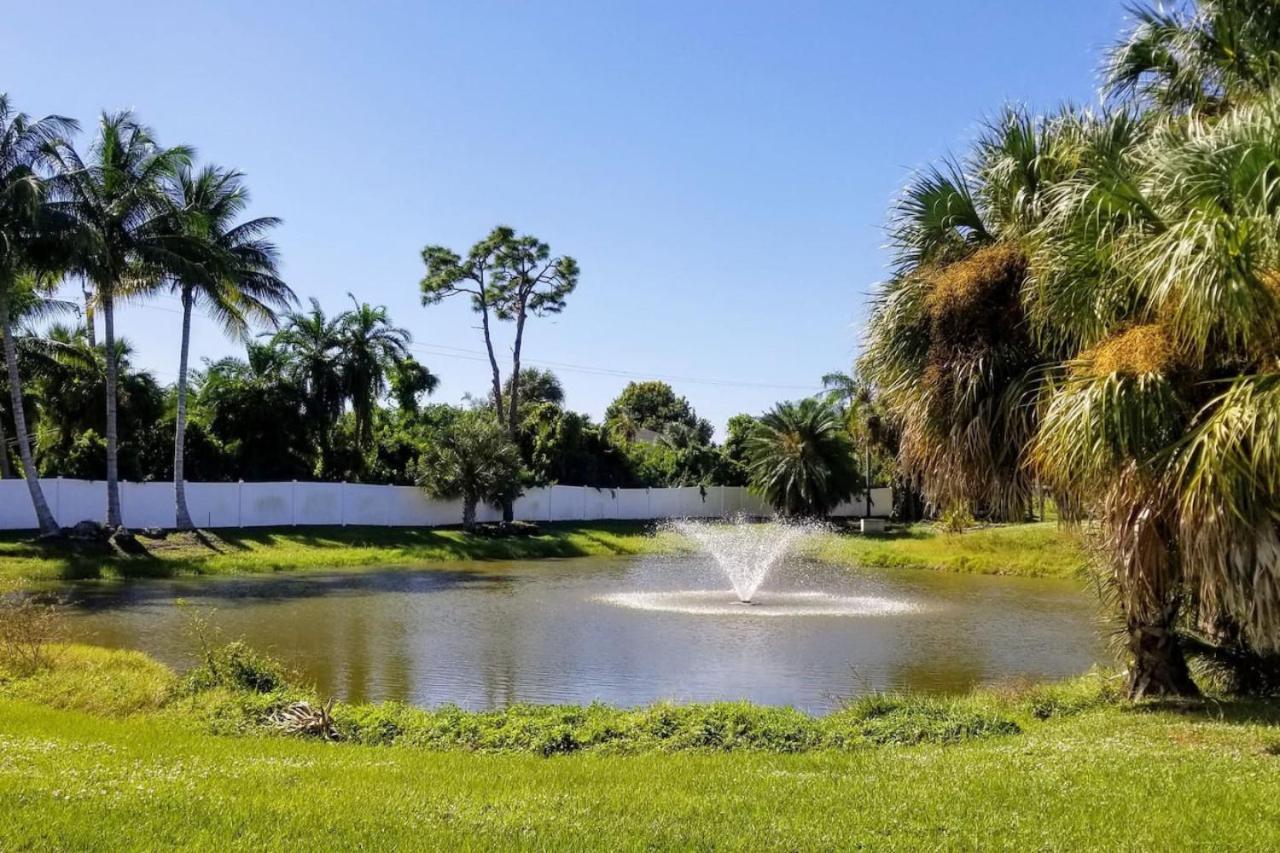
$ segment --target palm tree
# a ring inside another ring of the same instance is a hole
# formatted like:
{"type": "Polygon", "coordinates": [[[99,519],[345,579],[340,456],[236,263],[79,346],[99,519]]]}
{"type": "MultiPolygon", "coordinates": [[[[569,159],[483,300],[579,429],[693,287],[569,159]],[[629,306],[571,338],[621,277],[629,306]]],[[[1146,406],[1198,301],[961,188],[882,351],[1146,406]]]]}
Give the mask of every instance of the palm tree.
{"type": "Polygon", "coordinates": [[[184,451],[187,416],[188,368],[192,311],[198,304],[214,317],[229,336],[244,338],[252,321],[275,324],[277,309],[286,308],[294,299],[293,293],[278,276],[276,247],[264,237],[280,221],[270,216],[237,222],[250,200],[240,173],[207,166],[196,173],[182,167],[175,181],[175,224],[199,250],[194,269],[174,279],[173,285],[180,295],[183,313],[177,392],[174,455],[174,479],[177,528],[185,530],[193,527],[185,496],[184,451]]]}
{"type": "Polygon", "coordinates": [[[408,347],[412,340],[410,333],[405,329],[392,325],[386,307],[361,303],[349,292],[354,307],[339,317],[339,333],[341,340],[341,359],[346,394],[350,399],[355,418],[357,443],[365,449],[372,443],[374,413],[378,399],[386,392],[388,375],[396,363],[408,357],[408,347]]]}
{"type": "Polygon", "coordinates": [[[425,366],[411,356],[396,361],[387,377],[391,395],[399,409],[403,412],[415,414],[419,411],[419,399],[423,394],[432,395],[439,385],[440,379],[425,366]]]}
{"type": "Polygon", "coordinates": [[[1029,310],[1048,345],[1069,352],[1065,367],[1047,376],[1042,423],[1030,458],[1045,478],[1095,511],[1106,539],[1131,657],[1130,691],[1133,696],[1195,693],[1177,636],[1185,614],[1213,639],[1238,636],[1256,651],[1274,652],[1280,643],[1280,390],[1280,235],[1273,226],[1280,211],[1280,95],[1274,94],[1219,116],[1164,120],[1141,132],[1104,126],[1079,156],[1080,169],[1055,191],[1055,209],[1042,223],[1039,286],[1028,292],[1029,310]]]}
{"type": "MultiPolygon", "coordinates": [[[[6,95],[0,94],[0,325],[17,445],[24,475],[42,535],[55,535],[59,529],[41,489],[28,436],[13,324],[22,302],[32,303],[38,281],[30,274],[33,269],[50,265],[49,250],[60,248],[62,232],[50,235],[50,211],[47,201],[47,183],[41,174],[49,163],[49,148],[77,129],[73,121],[55,115],[33,121],[27,115],[13,111],[6,95]]],[[[7,446],[0,450],[7,456],[7,446]]]]}
{"type": "Polygon", "coordinates": [[[1024,450],[1034,429],[1035,407],[1027,405],[1035,367],[1042,357],[1031,340],[1019,297],[1027,286],[1033,227],[1046,214],[1046,191],[1067,167],[1070,144],[1081,121],[1071,115],[1038,120],[1019,110],[1009,110],[989,127],[968,163],[950,163],[915,176],[893,214],[894,275],[876,298],[859,372],[878,387],[879,399],[901,429],[900,463],[906,476],[918,482],[934,507],[966,503],[1003,519],[1021,519],[1029,506],[1031,486],[1024,464],[1024,450]]]}
{"type": "Polygon", "coordinates": [[[1207,114],[1222,114],[1229,106],[1266,93],[1280,78],[1280,5],[1256,0],[1201,0],[1168,8],[1163,5],[1141,5],[1132,10],[1137,21],[1124,39],[1110,50],[1104,70],[1105,92],[1117,99],[1132,98],[1170,112],[1192,111],[1207,114]]]}
{"type": "Polygon", "coordinates": [[[75,266],[94,284],[96,298],[102,315],[106,361],[106,437],[107,527],[122,527],[118,479],[117,371],[113,304],[117,296],[136,295],[158,286],[165,277],[196,278],[199,270],[190,262],[198,253],[191,240],[173,226],[173,212],[165,188],[193,158],[191,147],[161,148],[150,129],[140,124],[130,112],[103,114],[86,160],[69,144],[56,145],[53,155],[60,171],[58,211],[75,219],[82,244],[75,266]]]}
{"type": "Polygon", "coordinates": [[[316,298],[310,298],[310,311],[290,311],[283,315],[280,329],[272,338],[272,344],[286,355],[290,363],[290,370],[305,391],[305,413],[312,426],[321,452],[320,465],[325,466],[332,428],[343,411],[346,383],[342,354],[344,342],[343,316],[328,318],[316,298]]]}
{"type": "Polygon", "coordinates": [[[858,484],[853,445],[840,417],[831,407],[811,398],[795,403],[781,403],[760,418],[747,441],[748,466],[752,488],[761,493],[784,515],[799,517],[822,517],[842,501],[849,498],[858,484]]]}
{"type": "Polygon", "coordinates": [[[519,450],[495,415],[483,410],[473,410],[461,414],[423,454],[420,463],[420,482],[431,496],[444,499],[461,498],[463,503],[463,526],[469,530],[475,528],[477,505],[481,500],[497,504],[509,493],[520,472],[521,462],[519,450]]]}

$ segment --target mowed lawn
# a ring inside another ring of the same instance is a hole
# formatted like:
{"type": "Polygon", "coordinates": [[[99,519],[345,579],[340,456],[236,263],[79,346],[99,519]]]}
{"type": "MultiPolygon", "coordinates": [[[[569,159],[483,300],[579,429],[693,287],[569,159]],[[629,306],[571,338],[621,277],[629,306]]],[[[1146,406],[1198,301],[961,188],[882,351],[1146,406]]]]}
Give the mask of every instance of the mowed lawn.
{"type": "Polygon", "coordinates": [[[1280,845],[1280,739],[1274,711],[1248,705],[1224,707],[1221,714],[1110,708],[1046,722],[1022,734],[951,745],[899,746],[786,755],[748,752],[615,755],[488,755],[302,741],[278,736],[216,737],[171,719],[147,716],[113,719],[0,700],[0,848],[120,850],[178,846],[207,849],[820,849],[990,848],[1009,849],[1277,849],[1280,845]]]}
{"type": "Polygon", "coordinates": [[[677,535],[656,530],[653,524],[626,522],[544,524],[536,537],[497,539],[468,534],[459,529],[435,528],[330,527],[225,529],[171,534],[159,539],[138,538],[146,553],[127,555],[106,544],[68,541],[45,543],[19,533],[0,534],[0,577],[51,579],[226,574],[406,566],[472,560],[502,560],[634,555],[677,550],[685,545],[677,535]]]}
{"type": "MultiPolygon", "coordinates": [[[[0,578],[55,579],[250,573],[425,565],[470,560],[505,560],[605,556],[629,556],[690,550],[693,545],[677,534],[652,523],[622,522],[544,524],[538,537],[497,539],[469,535],[458,529],[351,527],[280,528],[203,531],[171,535],[158,539],[139,538],[146,553],[130,556],[104,544],[67,542],[41,543],[22,533],[0,533],[0,578]]],[[[927,524],[908,525],[886,534],[866,536],[844,530],[820,534],[801,548],[809,556],[836,563],[876,567],[1034,576],[1069,577],[1080,573],[1088,560],[1080,534],[1052,523],[980,527],[958,534],[946,534],[927,524]]]]}

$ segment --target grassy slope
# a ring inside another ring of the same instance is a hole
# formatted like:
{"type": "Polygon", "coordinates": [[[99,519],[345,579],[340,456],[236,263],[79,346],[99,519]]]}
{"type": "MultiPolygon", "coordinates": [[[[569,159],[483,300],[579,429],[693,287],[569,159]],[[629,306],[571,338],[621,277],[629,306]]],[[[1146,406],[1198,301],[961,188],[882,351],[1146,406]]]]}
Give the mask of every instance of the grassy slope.
{"type": "Polygon", "coordinates": [[[861,536],[846,534],[824,536],[812,550],[813,555],[823,560],[882,568],[917,568],[966,573],[1021,575],[1031,577],[1072,577],[1082,572],[1086,563],[1086,554],[1079,534],[1059,527],[1055,522],[1016,525],[999,525],[972,529],[960,534],[945,534],[928,525],[915,525],[883,535],[861,536]]]}
{"type": "Polygon", "coordinates": [[[639,849],[650,847],[741,849],[919,848],[988,846],[1015,849],[1183,849],[1211,844],[1217,849],[1275,849],[1280,843],[1280,774],[1274,709],[1230,705],[1222,716],[1109,708],[1037,724],[1024,734],[946,746],[885,747],[788,755],[755,752],[561,756],[489,755],[307,742],[279,737],[214,737],[169,716],[108,718],[0,699],[0,848],[118,849],[186,845],[202,848],[346,849],[359,846],[380,849],[564,848],[639,849]]]}
{"type": "MultiPolygon", "coordinates": [[[[174,535],[164,540],[141,540],[148,550],[146,555],[128,556],[106,548],[36,543],[19,534],[0,534],[0,577],[39,579],[111,576],[165,576],[177,574],[217,574],[424,564],[462,560],[628,555],[674,551],[684,546],[681,539],[670,533],[653,534],[651,525],[622,522],[545,525],[542,536],[526,539],[495,540],[469,536],[457,530],[351,527],[321,528],[274,528],[211,531],[193,535],[174,535]]],[[[978,528],[958,535],[943,534],[924,524],[880,536],[835,533],[822,536],[810,551],[815,557],[834,562],[888,568],[922,568],[946,571],[1064,577],[1078,573],[1086,560],[1078,537],[1050,523],[978,528]]]]}
{"type": "Polygon", "coordinates": [[[0,537],[0,576],[42,579],[112,576],[166,576],[178,574],[217,574],[421,564],[462,560],[525,559],[560,557],[633,555],[679,548],[679,538],[669,534],[652,535],[651,525],[620,522],[544,525],[540,536],[520,539],[493,539],[466,535],[461,530],[409,528],[344,527],[276,528],[207,531],[196,534],[174,534],[162,540],[139,539],[147,549],[146,555],[129,556],[104,546],[76,546],[71,543],[43,544],[13,533],[0,537]]]}

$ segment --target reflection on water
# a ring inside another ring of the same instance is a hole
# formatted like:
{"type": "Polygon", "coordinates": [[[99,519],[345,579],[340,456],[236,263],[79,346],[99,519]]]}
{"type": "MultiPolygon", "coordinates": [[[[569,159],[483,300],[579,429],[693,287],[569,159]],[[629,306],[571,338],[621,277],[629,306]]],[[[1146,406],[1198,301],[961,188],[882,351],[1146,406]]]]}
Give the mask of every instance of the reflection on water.
{"type": "Polygon", "coordinates": [[[777,567],[761,592],[761,607],[795,606],[812,611],[790,616],[735,603],[718,569],[705,557],[598,559],[453,565],[446,569],[214,579],[76,582],[63,589],[75,610],[71,631],[77,640],[144,650],[178,667],[189,664],[186,615],[173,605],[179,597],[216,610],[213,620],[229,638],[240,638],[283,659],[323,693],[354,700],[396,699],[427,705],[449,702],[478,709],[517,702],[606,702],[629,706],[657,700],[745,699],[818,711],[831,709],[841,698],[873,690],[955,691],[1015,677],[1050,678],[1077,674],[1104,657],[1094,601],[1077,583],[913,572],[864,572],[794,560],[777,567]],[[698,602],[700,608],[617,606],[638,591],[647,602],[698,602]],[[845,602],[847,612],[815,605],[821,600],[845,602]],[[731,606],[701,606],[727,595],[731,606]]]}

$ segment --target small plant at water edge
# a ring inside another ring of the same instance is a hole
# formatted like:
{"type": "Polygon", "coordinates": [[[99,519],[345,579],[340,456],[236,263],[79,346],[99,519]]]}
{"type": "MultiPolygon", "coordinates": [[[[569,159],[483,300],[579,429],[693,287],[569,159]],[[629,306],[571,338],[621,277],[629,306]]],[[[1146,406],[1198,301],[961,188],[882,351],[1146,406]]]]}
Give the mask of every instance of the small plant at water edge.
{"type": "Polygon", "coordinates": [[[59,628],[59,615],[56,605],[23,588],[18,581],[0,582],[0,672],[10,671],[18,675],[26,675],[49,666],[51,662],[50,644],[57,638],[59,628]]]}

